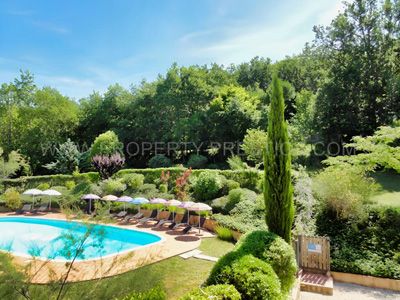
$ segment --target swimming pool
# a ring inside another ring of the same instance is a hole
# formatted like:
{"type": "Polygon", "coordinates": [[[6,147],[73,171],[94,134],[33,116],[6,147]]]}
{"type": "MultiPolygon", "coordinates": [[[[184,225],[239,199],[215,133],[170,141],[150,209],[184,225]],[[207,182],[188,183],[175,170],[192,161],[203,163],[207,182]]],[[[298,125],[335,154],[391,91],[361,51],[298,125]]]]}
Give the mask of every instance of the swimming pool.
{"type": "Polygon", "coordinates": [[[0,250],[7,251],[19,256],[33,256],[42,259],[46,259],[66,261],[70,261],[74,258],[79,261],[86,260],[95,259],[118,254],[160,242],[163,239],[157,235],[140,231],[120,228],[113,226],[81,223],[81,222],[25,217],[2,217],[0,220],[0,250]]]}

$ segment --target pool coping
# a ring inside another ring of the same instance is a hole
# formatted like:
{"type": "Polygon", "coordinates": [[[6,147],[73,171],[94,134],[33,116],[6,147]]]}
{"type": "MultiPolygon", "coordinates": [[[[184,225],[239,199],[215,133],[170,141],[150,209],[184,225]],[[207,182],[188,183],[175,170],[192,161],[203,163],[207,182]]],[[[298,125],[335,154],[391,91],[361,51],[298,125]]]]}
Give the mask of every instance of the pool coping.
{"type": "MultiPolygon", "coordinates": [[[[89,221],[88,223],[103,226],[107,226],[117,228],[122,230],[135,231],[157,236],[160,240],[155,242],[129,249],[119,252],[117,252],[96,258],[86,259],[79,259],[75,260],[75,263],[84,262],[97,261],[106,259],[114,257],[120,255],[124,255],[134,251],[142,249],[162,243],[166,241],[166,238],[156,233],[152,233],[136,229],[119,226],[114,224],[110,224],[98,223],[89,221]]],[[[2,252],[8,253],[12,255],[32,260],[37,260],[47,262],[67,263],[73,260],[61,259],[54,259],[50,258],[36,257],[29,255],[0,249],[1,253],[2,252]]],[[[11,218],[25,218],[32,219],[53,220],[66,222],[81,223],[86,223],[81,220],[74,220],[50,218],[37,217],[21,215],[16,215],[14,216],[0,216],[0,219],[11,218]]]]}

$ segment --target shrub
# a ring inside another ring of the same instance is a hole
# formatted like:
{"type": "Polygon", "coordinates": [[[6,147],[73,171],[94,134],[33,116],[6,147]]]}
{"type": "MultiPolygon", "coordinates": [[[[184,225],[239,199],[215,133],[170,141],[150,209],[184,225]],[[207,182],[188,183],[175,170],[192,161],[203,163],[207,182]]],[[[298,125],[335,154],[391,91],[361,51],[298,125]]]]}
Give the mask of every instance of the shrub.
{"type": "Polygon", "coordinates": [[[135,190],[137,189],[144,184],[144,175],[140,174],[128,174],[123,176],[122,181],[124,183],[130,188],[135,190]]]}
{"type": "Polygon", "coordinates": [[[225,214],[229,213],[225,210],[225,207],[228,201],[228,197],[227,196],[223,196],[212,200],[210,204],[213,210],[213,213],[223,213],[225,214]]]}
{"type": "Polygon", "coordinates": [[[92,163],[95,168],[99,173],[102,179],[107,179],[122,168],[125,162],[125,160],[119,153],[115,153],[110,156],[102,155],[97,155],[92,158],[92,163]]]}
{"type": "Polygon", "coordinates": [[[229,212],[241,201],[246,200],[251,202],[255,202],[257,197],[256,193],[250,190],[238,188],[231,190],[228,195],[228,201],[225,207],[225,211],[229,212]]]}
{"type": "Polygon", "coordinates": [[[240,184],[237,182],[233,180],[227,179],[225,182],[225,187],[226,187],[228,192],[234,189],[240,188],[240,184]]]}
{"type": "Polygon", "coordinates": [[[208,160],[205,156],[197,154],[191,154],[187,163],[187,166],[193,169],[199,169],[204,168],[207,164],[208,160]]]}
{"type": "Polygon", "coordinates": [[[377,207],[370,210],[367,218],[360,220],[346,220],[338,219],[336,215],[332,212],[323,212],[318,215],[317,220],[317,235],[327,235],[330,237],[331,250],[331,269],[335,271],[352,273],[391,278],[400,279],[400,264],[396,259],[396,254],[399,250],[400,238],[398,231],[400,227],[400,211],[392,208],[377,207]]]}
{"type": "Polygon", "coordinates": [[[275,234],[267,231],[254,231],[241,237],[235,248],[239,252],[245,254],[251,254],[270,264],[280,279],[282,290],[285,294],[289,292],[294,282],[297,269],[297,265],[293,248],[281,238],[275,234]]]}
{"type": "MultiPolygon", "coordinates": [[[[240,187],[249,189],[257,192],[261,191],[257,183],[262,179],[263,175],[261,171],[254,169],[248,169],[246,170],[241,170],[237,171],[229,170],[215,170],[216,173],[223,176],[229,180],[233,180],[239,183],[240,187]]],[[[144,183],[154,183],[157,179],[159,180],[163,171],[170,173],[170,181],[173,182],[179,177],[180,177],[185,170],[185,168],[179,167],[173,167],[171,168],[157,168],[153,169],[149,168],[145,169],[124,169],[119,171],[116,175],[117,177],[121,177],[127,174],[135,173],[139,174],[143,174],[145,177],[144,183]]],[[[210,170],[199,169],[195,169],[192,173],[192,177],[198,177],[201,173],[206,172],[210,172],[210,170]]]]}
{"type": "Polygon", "coordinates": [[[148,199],[150,199],[156,197],[159,193],[157,189],[156,185],[152,184],[143,184],[138,190],[138,195],[142,196],[148,199]]]}
{"type": "Polygon", "coordinates": [[[240,294],[233,285],[221,284],[217,285],[213,285],[205,287],[201,287],[197,289],[182,297],[180,300],[207,300],[211,299],[216,300],[240,300],[241,298],[240,294]]]}
{"type": "Polygon", "coordinates": [[[72,190],[76,185],[75,181],[70,180],[72,181],[68,181],[65,183],[65,187],[69,190],[72,190]]]}
{"type": "Polygon", "coordinates": [[[184,201],[188,199],[189,197],[187,192],[189,183],[189,178],[192,173],[192,169],[190,168],[186,170],[185,170],[181,176],[176,179],[175,186],[175,193],[177,197],[177,199],[184,201]]]}
{"type": "Polygon", "coordinates": [[[148,164],[150,168],[155,168],[170,167],[172,166],[172,162],[170,158],[169,158],[163,154],[158,154],[154,156],[149,160],[148,164]]]}
{"type": "Polygon", "coordinates": [[[259,190],[258,184],[259,180],[263,178],[263,173],[253,168],[252,169],[238,170],[219,170],[219,174],[222,175],[228,179],[234,180],[238,182],[242,188],[245,188],[250,189],[257,192],[261,192],[261,190],[259,190]]]}
{"type": "Polygon", "coordinates": [[[142,292],[136,292],[132,294],[121,299],[122,300],[162,300],[167,299],[167,295],[165,291],[161,288],[160,287],[156,287],[148,291],[142,292]]]}
{"type": "Polygon", "coordinates": [[[247,255],[241,256],[234,252],[232,252],[220,259],[222,263],[218,262],[213,269],[208,282],[223,284],[233,284],[244,300],[261,299],[269,299],[273,300],[282,299],[281,288],[278,276],[276,274],[271,266],[267,263],[251,255],[247,255]],[[215,267],[218,266],[218,274],[215,273],[215,267]]]}
{"type": "Polygon", "coordinates": [[[240,202],[237,203],[234,208],[230,210],[229,215],[214,214],[212,217],[214,219],[222,226],[227,227],[231,229],[239,231],[243,233],[259,229],[266,229],[264,210],[264,204],[262,195],[258,196],[252,191],[243,189],[244,191],[244,195],[240,202]]]}
{"type": "Polygon", "coordinates": [[[38,189],[42,190],[46,190],[50,188],[50,184],[48,183],[42,183],[38,185],[37,188],[38,189]]]}
{"type": "Polygon", "coordinates": [[[111,157],[109,156],[116,154],[114,153],[119,153],[121,156],[123,152],[123,145],[119,140],[117,135],[112,131],[108,131],[106,132],[101,134],[97,137],[96,138],[91,146],[90,155],[91,159],[95,156],[106,156],[111,157]]]}
{"type": "Polygon", "coordinates": [[[313,195],[312,190],[312,181],[305,169],[301,168],[297,174],[296,172],[294,187],[294,201],[296,212],[294,224],[293,234],[314,235],[315,233],[315,206],[316,202],[313,195]]]}
{"type": "Polygon", "coordinates": [[[240,148],[245,152],[246,156],[249,161],[253,161],[256,165],[258,164],[262,164],[263,160],[263,149],[266,149],[267,141],[267,134],[265,131],[258,129],[247,129],[245,137],[244,135],[243,143],[240,148]]]}
{"type": "Polygon", "coordinates": [[[6,190],[3,197],[4,197],[5,203],[7,207],[14,210],[14,209],[18,209],[22,204],[20,196],[20,193],[14,188],[10,188],[6,190]]]}
{"type": "Polygon", "coordinates": [[[108,179],[106,180],[105,180],[101,183],[101,187],[102,191],[106,194],[115,194],[119,195],[123,193],[126,189],[127,188],[126,184],[123,183],[122,180],[108,179]]]}
{"type": "Polygon", "coordinates": [[[219,192],[222,188],[222,180],[221,176],[217,173],[212,171],[206,171],[202,172],[194,182],[193,186],[193,190],[195,198],[200,201],[207,201],[217,197],[219,192]]]}
{"type": "Polygon", "coordinates": [[[234,240],[233,237],[231,230],[228,228],[220,226],[218,226],[215,228],[215,232],[216,232],[219,239],[226,241],[232,241],[234,240]]]}
{"type": "Polygon", "coordinates": [[[81,182],[74,186],[72,190],[71,189],[71,194],[76,195],[81,195],[85,194],[90,193],[91,185],[89,182],[81,182]]]}
{"type": "Polygon", "coordinates": [[[79,164],[79,159],[81,155],[76,144],[69,139],[65,143],[61,144],[56,148],[56,152],[55,157],[56,161],[46,165],[44,167],[57,173],[71,174],[79,164]]]}
{"type": "Polygon", "coordinates": [[[166,184],[160,184],[159,187],[160,192],[163,193],[167,193],[168,191],[168,185],[166,184]]]}
{"type": "Polygon", "coordinates": [[[313,186],[316,197],[321,201],[321,210],[332,211],[339,219],[361,219],[366,216],[365,203],[367,203],[371,195],[376,191],[377,187],[373,179],[367,177],[356,169],[351,167],[347,168],[329,167],[319,174],[318,174],[314,181],[314,186],[313,186]]]}

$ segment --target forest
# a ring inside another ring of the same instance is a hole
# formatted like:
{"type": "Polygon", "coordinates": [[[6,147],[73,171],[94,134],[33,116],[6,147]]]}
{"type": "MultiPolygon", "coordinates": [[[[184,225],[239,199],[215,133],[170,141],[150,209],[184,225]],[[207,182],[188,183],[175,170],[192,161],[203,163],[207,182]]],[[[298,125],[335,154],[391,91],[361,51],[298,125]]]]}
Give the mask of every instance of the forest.
{"type": "Polygon", "coordinates": [[[348,149],[343,146],[355,137],[371,135],[382,125],[390,126],[399,119],[400,111],[400,0],[390,1],[359,0],[346,5],[345,9],[327,27],[314,26],[315,39],[305,45],[301,53],[275,61],[261,55],[246,62],[225,66],[216,64],[206,65],[179,66],[175,63],[155,80],[134,83],[128,88],[115,83],[109,86],[105,93],[95,92],[82,99],[71,99],[50,86],[38,87],[35,83],[34,75],[27,70],[21,70],[20,75],[12,82],[2,84],[0,90],[0,144],[5,156],[16,155],[27,165],[13,177],[23,173],[36,174],[60,173],[64,171],[54,168],[55,157],[63,151],[76,158],[76,166],[82,171],[90,171],[89,150],[96,137],[108,131],[113,131],[122,143],[126,166],[140,168],[149,167],[149,160],[157,154],[160,164],[153,167],[188,163],[191,154],[199,154],[196,158],[202,167],[223,169],[227,167],[227,160],[233,155],[214,146],[229,143],[236,145],[238,152],[248,164],[257,165],[263,162],[250,149],[266,137],[271,90],[272,75],[276,73],[282,82],[286,107],[285,116],[288,121],[294,161],[303,165],[316,166],[329,154],[337,155],[348,149]],[[141,147],[145,144],[154,146],[139,150],[140,155],[132,155],[129,147],[132,142],[141,147]],[[166,152],[165,144],[173,142],[177,147],[173,153],[166,152]],[[155,144],[162,145],[154,149],[155,144]]]}

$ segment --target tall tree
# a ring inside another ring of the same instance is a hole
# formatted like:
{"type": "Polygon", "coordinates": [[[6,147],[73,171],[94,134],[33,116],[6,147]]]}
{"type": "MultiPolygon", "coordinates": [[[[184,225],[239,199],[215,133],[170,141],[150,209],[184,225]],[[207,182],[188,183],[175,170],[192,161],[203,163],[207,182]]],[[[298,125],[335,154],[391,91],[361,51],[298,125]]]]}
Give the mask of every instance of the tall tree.
{"type": "Polygon", "coordinates": [[[393,87],[398,87],[398,67],[393,61],[396,45],[400,34],[399,23],[400,1],[396,0],[387,0],[383,2],[376,0],[356,0],[346,4],[345,10],[334,19],[329,27],[316,27],[316,44],[324,53],[325,58],[330,67],[327,77],[319,93],[316,105],[317,121],[322,134],[327,143],[334,141],[338,142],[349,141],[354,135],[371,135],[378,126],[391,123],[400,112],[400,103],[399,93],[393,92],[393,87]]]}
{"type": "Polygon", "coordinates": [[[291,180],[291,162],[290,147],[288,135],[287,124],[284,117],[284,101],[283,92],[280,80],[274,74],[272,82],[272,94],[270,108],[270,115],[268,119],[268,131],[267,148],[264,154],[264,197],[266,208],[266,222],[270,230],[283,238],[289,243],[291,239],[291,232],[294,216],[293,191],[291,180]]]}

